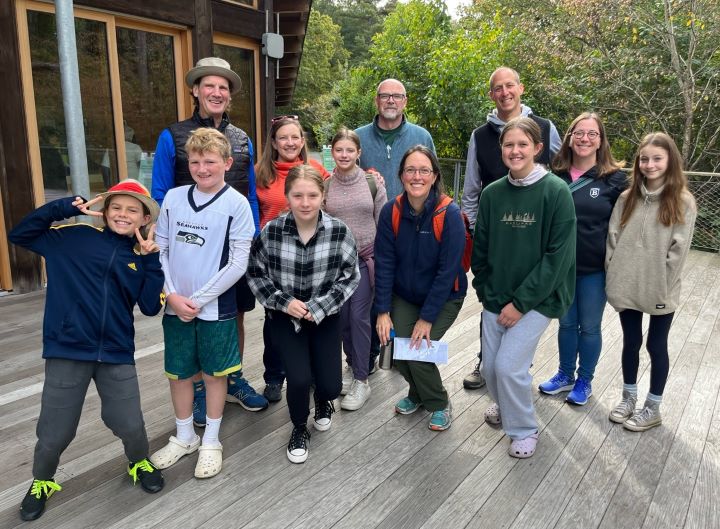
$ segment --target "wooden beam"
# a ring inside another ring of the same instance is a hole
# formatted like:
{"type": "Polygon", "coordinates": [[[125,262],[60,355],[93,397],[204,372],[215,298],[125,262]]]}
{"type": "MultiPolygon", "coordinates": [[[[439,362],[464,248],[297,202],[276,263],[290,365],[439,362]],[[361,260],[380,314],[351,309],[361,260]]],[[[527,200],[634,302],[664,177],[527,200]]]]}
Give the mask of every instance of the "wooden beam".
{"type": "MultiPolygon", "coordinates": [[[[2,145],[0,159],[0,194],[2,198],[5,228],[9,231],[28,213],[35,208],[35,200],[29,156],[27,132],[24,125],[26,120],[20,68],[19,46],[16,19],[15,2],[0,2],[0,93],[4,94],[4,100],[0,108],[0,141],[2,145]]],[[[8,255],[14,290],[18,292],[28,292],[42,287],[41,260],[36,254],[10,245],[8,255]]],[[[0,240],[0,244],[8,244],[6,240],[0,240]]]]}
{"type": "Polygon", "coordinates": [[[193,36],[194,62],[196,62],[201,58],[213,56],[213,40],[212,9],[211,0],[194,0],[194,11],[195,15],[193,36]]]}
{"type": "Polygon", "coordinates": [[[79,6],[85,6],[117,13],[151,19],[184,26],[193,26],[195,22],[195,0],[157,0],[149,1],[125,0],[75,0],[74,5],[79,6]]]}

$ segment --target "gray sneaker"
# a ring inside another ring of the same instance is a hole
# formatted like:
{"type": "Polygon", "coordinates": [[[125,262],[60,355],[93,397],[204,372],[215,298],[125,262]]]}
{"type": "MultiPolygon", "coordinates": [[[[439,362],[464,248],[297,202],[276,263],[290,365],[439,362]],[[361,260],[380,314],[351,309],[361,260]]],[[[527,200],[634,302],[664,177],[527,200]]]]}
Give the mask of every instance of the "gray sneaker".
{"type": "Polygon", "coordinates": [[[464,378],[463,383],[464,388],[472,390],[479,389],[483,387],[486,383],[484,379],[481,374],[480,369],[481,362],[478,362],[473,371],[468,375],[464,378]]]}
{"type": "Polygon", "coordinates": [[[267,383],[265,388],[263,392],[264,397],[270,402],[277,402],[281,400],[282,386],[284,385],[281,383],[267,383]]]}
{"type": "Polygon", "coordinates": [[[623,426],[628,430],[640,432],[645,431],[661,424],[662,420],[660,412],[660,404],[646,399],[644,406],[641,410],[637,410],[632,416],[623,423],[623,426]]]}
{"type": "Polygon", "coordinates": [[[610,420],[617,423],[623,423],[634,414],[637,401],[637,395],[623,389],[622,395],[622,399],[618,405],[610,412],[609,417],[610,420]]]}

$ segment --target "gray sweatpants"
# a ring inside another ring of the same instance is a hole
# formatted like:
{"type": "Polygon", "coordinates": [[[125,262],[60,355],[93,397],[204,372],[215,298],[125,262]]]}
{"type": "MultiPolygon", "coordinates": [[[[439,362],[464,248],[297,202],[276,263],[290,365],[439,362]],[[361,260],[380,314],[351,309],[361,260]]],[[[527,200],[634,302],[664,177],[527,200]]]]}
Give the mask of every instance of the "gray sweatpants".
{"type": "Polygon", "coordinates": [[[482,370],[490,396],[499,405],[503,429],[511,439],[524,439],[539,430],[534,411],[532,392],[532,377],[529,372],[537,345],[542,334],[549,324],[550,319],[535,311],[527,312],[512,328],[507,328],[497,323],[498,314],[484,310],[482,316],[482,349],[483,353],[482,370]]]}
{"type": "Polygon", "coordinates": [[[47,480],[54,478],[61,455],[75,436],[90,379],[94,379],[101,402],[101,419],[123,443],[128,460],[134,463],[148,457],[149,447],[141,409],[139,389],[135,365],[89,362],[52,358],[45,361],[45,380],[42,396],[41,409],[36,431],[38,439],[34,454],[33,475],[34,479],[47,480]]]}

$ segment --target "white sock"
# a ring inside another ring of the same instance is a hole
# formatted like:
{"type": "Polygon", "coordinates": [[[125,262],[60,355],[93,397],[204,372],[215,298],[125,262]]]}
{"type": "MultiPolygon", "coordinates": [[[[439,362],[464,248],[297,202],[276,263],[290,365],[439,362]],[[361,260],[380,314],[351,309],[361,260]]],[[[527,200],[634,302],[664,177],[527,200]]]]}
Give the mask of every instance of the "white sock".
{"type": "Polygon", "coordinates": [[[636,397],[637,395],[638,389],[637,384],[623,384],[623,389],[629,392],[636,397]]]}
{"type": "Polygon", "coordinates": [[[209,417],[206,417],[206,425],[204,434],[202,438],[202,446],[221,446],[219,439],[219,431],[222,420],[222,417],[217,419],[213,419],[209,417]]]}
{"type": "Polygon", "coordinates": [[[176,417],[176,428],[177,430],[176,437],[180,442],[191,444],[197,437],[194,428],[193,423],[193,419],[192,415],[186,419],[181,419],[176,417]]]}
{"type": "Polygon", "coordinates": [[[662,395],[655,395],[649,392],[646,399],[650,401],[658,404],[658,405],[662,403],[662,395]]]}

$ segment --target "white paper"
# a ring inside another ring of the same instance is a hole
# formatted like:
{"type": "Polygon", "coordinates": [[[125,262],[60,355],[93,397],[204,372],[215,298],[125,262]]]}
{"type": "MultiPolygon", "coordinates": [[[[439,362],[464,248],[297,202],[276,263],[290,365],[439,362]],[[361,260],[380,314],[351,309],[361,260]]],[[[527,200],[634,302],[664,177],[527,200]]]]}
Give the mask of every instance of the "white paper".
{"type": "Polygon", "coordinates": [[[393,358],[396,360],[408,360],[428,362],[438,364],[448,364],[448,346],[447,342],[437,341],[431,341],[431,345],[429,349],[426,340],[422,340],[420,348],[410,348],[410,338],[394,338],[393,358]]]}

